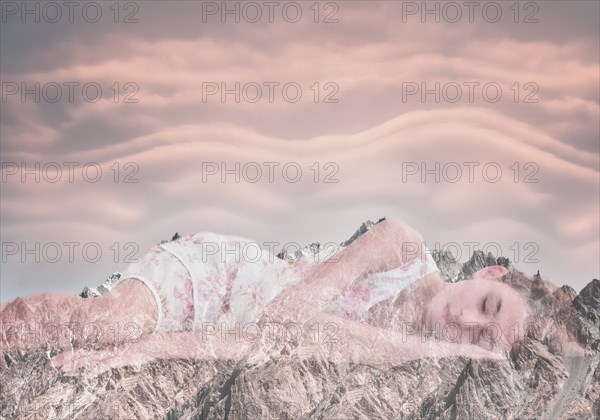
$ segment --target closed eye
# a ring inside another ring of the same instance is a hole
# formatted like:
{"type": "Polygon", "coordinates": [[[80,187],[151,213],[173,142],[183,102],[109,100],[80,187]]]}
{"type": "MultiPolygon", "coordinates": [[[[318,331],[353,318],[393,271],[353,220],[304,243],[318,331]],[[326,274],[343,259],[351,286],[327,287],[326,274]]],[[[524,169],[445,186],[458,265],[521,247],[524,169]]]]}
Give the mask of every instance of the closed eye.
{"type": "MultiPolygon", "coordinates": [[[[489,295],[482,300],[481,308],[482,312],[482,313],[486,314],[488,309],[489,295]]],[[[499,297],[497,301],[496,308],[496,312],[494,313],[495,317],[500,311],[502,306],[502,299],[499,297]]]]}

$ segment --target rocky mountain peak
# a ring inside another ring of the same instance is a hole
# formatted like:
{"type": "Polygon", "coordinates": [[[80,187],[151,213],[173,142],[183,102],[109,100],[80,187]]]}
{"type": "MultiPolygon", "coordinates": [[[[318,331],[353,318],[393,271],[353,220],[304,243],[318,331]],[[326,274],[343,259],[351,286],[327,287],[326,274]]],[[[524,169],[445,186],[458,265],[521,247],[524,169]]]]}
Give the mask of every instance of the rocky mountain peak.
{"type": "Polygon", "coordinates": [[[573,305],[585,318],[591,322],[600,330],[600,280],[594,278],[590,283],[589,282],[573,300],[573,305]]]}
{"type": "MultiPolygon", "coordinates": [[[[75,373],[65,374],[53,368],[45,351],[22,351],[4,354],[0,361],[0,418],[70,418],[93,419],[116,418],[206,419],[287,418],[302,419],[497,419],[590,420],[600,418],[600,280],[594,279],[575,296],[572,288],[565,286],[559,288],[545,282],[539,274],[530,276],[517,270],[508,259],[477,251],[463,265],[446,251],[432,251],[433,257],[446,281],[464,280],[483,267],[498,264],[509,268],[509,273],[502,280],[521,291],[539,312],[533,316],[524,341],[505,361],[473,360],[463,357],[427,358],[411,361],[389,369],[378,369],[364,365],[344,365],[317,358],[304,360],[266,355],[238,363],[231,361],[155,360],[139,366],[127,366],[107,371],[97,377],[88,375],[85,368],[75,373]],[[569,340],[576,340],[589,353],[587,358],[569,352],[569,340]]],[[[120,275],[115,272],[100,287],[83,290],[87,297],[97,296],[107,292],[120,275]]],[[[374,222],[364,222],[345,244],[350,243],[373,226],[374,222]]],[[[312,243],[301,254],[319,251],[318,243],[312,243]]]]}

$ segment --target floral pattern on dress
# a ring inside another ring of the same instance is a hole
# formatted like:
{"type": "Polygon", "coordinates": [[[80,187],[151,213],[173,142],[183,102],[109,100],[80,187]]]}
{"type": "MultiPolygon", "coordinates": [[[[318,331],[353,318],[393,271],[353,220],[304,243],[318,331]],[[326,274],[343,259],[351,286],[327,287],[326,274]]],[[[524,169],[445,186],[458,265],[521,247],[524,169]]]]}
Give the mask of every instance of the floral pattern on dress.
{"type": "Polygon", "coordinates": [[[193,294],[193,288],[192,281],[191,277],[187,276],[184,281],[183,286],[183,290],[176,286],[173,289],[173,294],[175,298],[184,301],[185,303],[183,311],[180,315],[180,322],[185,325],[189,320],[193,318],[194,311],[193,294]]]}
{"type": "Polygon", "coordinates": [[[227,272],[226,277],[226,283],[225,287],[226,291],[224,296],[223,296],[221,308],[221,314],[225,314],[230,310],[231,300],[231,295],[233,286],[233,282],[234,282],[238,272],[238,266],[231,266],[226,269],[227,272]]]}

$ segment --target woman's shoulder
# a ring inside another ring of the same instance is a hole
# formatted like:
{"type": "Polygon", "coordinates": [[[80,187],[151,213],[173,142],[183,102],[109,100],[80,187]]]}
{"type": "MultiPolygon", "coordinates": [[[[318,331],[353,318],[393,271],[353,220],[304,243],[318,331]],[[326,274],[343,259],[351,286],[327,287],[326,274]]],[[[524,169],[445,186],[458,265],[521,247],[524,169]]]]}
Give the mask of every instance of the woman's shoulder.
{"type": "Polygon", "coordinates": [[[262,247],[258,241],[244,236],[231,234],[225,234],[212,231],[201,231],[195,233],[186,235],[178,239],[176,246],[185,248],[212,255],[216,255],[220,256],[222,260],[236,262],[240,265],[250,266],[263,264],[268,261],[275,266],[279,263],[283,264],[283,260],[275,256],[271,249],[262,247]]]}
{"type": "Polygon", "coordinates": [[[198,231],[200,232],[191,233],[184,236],[179,239],[185,241],[191,241],[197,243],[205,242],[226,243],[240,242],[243,243],[257,243],[257,241],[253,239],[246,237],[238,235],[229,234],[221,233],[213,231],[198,231]]]}

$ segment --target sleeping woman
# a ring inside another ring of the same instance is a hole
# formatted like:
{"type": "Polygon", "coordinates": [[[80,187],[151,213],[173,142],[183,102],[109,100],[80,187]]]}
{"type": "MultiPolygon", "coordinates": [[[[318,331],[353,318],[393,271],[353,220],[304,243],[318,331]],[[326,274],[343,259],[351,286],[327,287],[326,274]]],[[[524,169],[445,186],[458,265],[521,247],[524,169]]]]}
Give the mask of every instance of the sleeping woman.
{"type": "Polygon", "coordinates": [[[246,359],[260,352],[293,357],[324,357],[340,362],[367,364],[379,367],[388,367],[423,357],[461,356],[482,359],[504,359],[508,350],[522,339],[525,320],[528,314],[526,301],[516,290],[497,280],[508,272],[503,266],[488,267],[475,274],[476,281],[444,282],[419,233],[404,223],[387,220],[377,224],[350,244],[323,261],[311,262],[303,258],[296,262],[286,261],[260,249],[256,243],[241,237],[204,232],[186,236],[151,248],[139,261],[127,267],[116,286],[106,295],[90,299],[54,293],[45,293],[18,298],[2,306],[0,317],[2,324],[2,353],[22,348],[60,349],[64,351],[51,358],[52,365],[67,372],[84,366],[99,373],[112,367],[143,363],[159,358],[183,358],[237,360],[246,359]]]}

